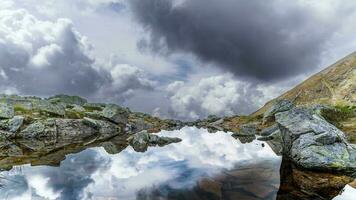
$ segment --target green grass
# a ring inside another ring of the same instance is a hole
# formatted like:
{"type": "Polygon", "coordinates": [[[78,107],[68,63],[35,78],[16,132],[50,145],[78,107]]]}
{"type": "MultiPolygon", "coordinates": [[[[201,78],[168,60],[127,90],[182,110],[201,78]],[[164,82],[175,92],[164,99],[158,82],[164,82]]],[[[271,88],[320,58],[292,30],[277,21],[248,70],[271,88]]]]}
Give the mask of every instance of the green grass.
{"type": "Polygon", "coordinates": [[[83,106],[84,108],[87,112],[102,111],[103,109],[104,108],[97,107],[87,106],[83,106]]]}
{"type": "Polygon", "coordinates": [[[325,109],[321,111],[321,115],[330,123],[334,125],[339,128],[342,128],[341,122],[342,122],[352,117],[355,117],[356,115],[356,106],[335,106],[334,108],[330,109],[325,109]]]}

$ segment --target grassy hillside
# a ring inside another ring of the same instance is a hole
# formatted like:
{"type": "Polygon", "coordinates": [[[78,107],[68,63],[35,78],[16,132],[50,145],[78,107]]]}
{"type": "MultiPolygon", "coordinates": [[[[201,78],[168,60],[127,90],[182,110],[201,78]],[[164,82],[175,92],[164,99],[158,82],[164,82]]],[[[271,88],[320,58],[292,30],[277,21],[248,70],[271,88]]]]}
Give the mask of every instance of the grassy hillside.
{"type": "Polygon", "coordinates": [[[326,104],[336,106],[356,106],[356,52],[355,52],[344,58],[322,71],[314,75],[303,82],[294,88],[285,93],[277,98],[272,100],[267,103],[263,107],[251,115],[255,116],[262,114],[278,99],[287,99],[291,100],[295,99],[295,103],[299,105],[326,104]]]}

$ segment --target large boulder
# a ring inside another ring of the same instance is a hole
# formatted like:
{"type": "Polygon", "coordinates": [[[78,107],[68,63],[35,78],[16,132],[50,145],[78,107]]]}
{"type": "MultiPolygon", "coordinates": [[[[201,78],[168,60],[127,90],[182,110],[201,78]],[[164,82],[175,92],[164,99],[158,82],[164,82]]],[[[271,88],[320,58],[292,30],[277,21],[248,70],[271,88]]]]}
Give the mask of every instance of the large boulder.
{"type": "Polygon", "coordinates": [[[1,103],[0,101],[0,119],[10,119],[14,117],[14,108],[12,104],[6,103],[1,103]]]}
{"type": "Polygon", "coordinates": [[[102,117],[103,117],[114,123],[119,124],[119,123],[126,124],[128,123],[129,111],[126,109],[121,107],[114,104],[107,104],[104,109],[101,113],[102,117]]]}
{"type": "Polygon", "coordinates": [[[281,132],[283,151],[284,156],[288,157],[296,164],[304,168],[310,169],[330,171],[337,171],[349,173],[356,176],[356,146],[349,144],[346,139],[344,133],[328,122],[311,110],[304,108],[296,108],[296,107],[286,111],[277,113],[275,116],[276,121],[279,125],[281,132]]]}

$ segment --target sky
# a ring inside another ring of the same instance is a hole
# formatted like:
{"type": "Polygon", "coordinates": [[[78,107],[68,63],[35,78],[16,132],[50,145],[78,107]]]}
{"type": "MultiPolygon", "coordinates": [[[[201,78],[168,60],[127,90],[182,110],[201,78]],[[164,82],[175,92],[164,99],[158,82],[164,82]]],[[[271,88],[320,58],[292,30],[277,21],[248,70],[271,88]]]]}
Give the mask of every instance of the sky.
{"type": "Polygon", "coordinates": [[[220,116],[250,114],[269,100],[273,99],[315,73],[354,51],[356,46],[356,2],[352,0],[299,0],[291,1],[273,0],[267,1],[251,0],[66,0],[0,0],[0,91],[7,94],[34,95],[45,97],[57,94],[79,95],[96,102],[110,102],[129,107],[131,110],[149,113],[159,117],[189,120],[204,118],[212,114],[220,116]]]}

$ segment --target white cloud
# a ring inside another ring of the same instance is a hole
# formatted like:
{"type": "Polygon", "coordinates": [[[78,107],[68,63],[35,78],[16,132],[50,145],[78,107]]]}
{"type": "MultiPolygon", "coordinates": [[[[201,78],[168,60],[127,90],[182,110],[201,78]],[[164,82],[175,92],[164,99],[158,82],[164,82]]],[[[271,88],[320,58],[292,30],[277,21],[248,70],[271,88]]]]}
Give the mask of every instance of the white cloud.
{"type": "Polygon", "coordinates": [[[213,76],[201,79],[196,83],[186,83],[179,81],[174,82],[167,86],[167,90],[171,104],[171,111],[173,116],[180,118],[187,118],[194,119],[206,117],[211,114],[218,115],[233,115],[239,113],[246,113],[251,112],[259,106],[259,102],[253,102],[252,96],[257,98],[262,96],[262,92],[252,87],[250,83],[235,80],[233,76],[229,74],[225,74],[223,75],[213,76]]]}
{"type": "Polygon", "coordinates": [[[0,14],[0,83],[2,92],[9,93],[15,93],[46,96],[61,93],[80,95],[97,99],[107,99],[109,96],[111,101],[122,102],[131,96],[134,91],[141,89],[152,89],[154,82],[149,79],[145,72],[136,67],[125,64],[98,63],[93,53],[93,46],[89,43],[87,38],[79,33],[73,26],[72,22],[68,19],[57,19],[56,21],[42,20],[35,17],[23,9],[3,9],[0,14]]]}
{"type": "Polygon", "coordinates": [[[121,102],[133,96],[135,91],[139,89],[149,90],[153,90],[156,83],[148,78],[144,71],[134,66],[126,64],[119,64],[112,66],[109,72],[111,76],[111,85],[104,85],[99,91],[98,97],[102,96],[107,97],[107,100],[111,101],[115,101],[119,100],[121,102]]]}

